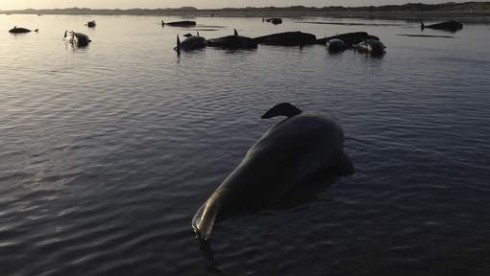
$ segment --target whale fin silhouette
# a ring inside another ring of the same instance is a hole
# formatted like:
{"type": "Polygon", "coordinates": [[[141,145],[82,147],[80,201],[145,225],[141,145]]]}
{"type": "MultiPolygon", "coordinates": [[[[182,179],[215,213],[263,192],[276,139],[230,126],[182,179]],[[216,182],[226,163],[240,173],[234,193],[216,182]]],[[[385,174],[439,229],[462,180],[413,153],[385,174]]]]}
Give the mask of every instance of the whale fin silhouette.
{"type": "Polygon", "coordinates": [[[289,103],[281,103],[276,105],[270,109],[263,115],[260,117],[263,119],[267,119],[279,116],[285,116],[289,118],[296,116],[302,113],[300,109],[293,105],[289,103]]]}
{"type": "Polygon", "coordinates": [[[204,240],[208,240],[210,236],[216,219],[219,211],[222,191],[216,192],[202,205],[193,218],[192,222],[192,226],[195,232],[199,238],[204,240]]]}

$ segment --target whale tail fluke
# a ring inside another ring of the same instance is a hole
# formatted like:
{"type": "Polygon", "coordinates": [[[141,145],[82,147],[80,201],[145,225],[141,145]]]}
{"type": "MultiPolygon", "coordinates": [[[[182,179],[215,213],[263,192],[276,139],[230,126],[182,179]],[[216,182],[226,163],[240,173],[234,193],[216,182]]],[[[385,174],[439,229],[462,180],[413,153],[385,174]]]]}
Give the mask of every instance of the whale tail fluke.
{"type": "Polygon", "coordinates": [[[285,116],[289,118],[293,117],[302,113],[300,109],[293,105],[289,103],[281,103],[276,105],[267,111],[261,118],[263,119],[267,119],[279,116],[285,116]]]}
{"type": "Polygon", "coordinates": [[[165,25],[164,20],[161,20],[161,23],[162,27],[165,25]]]}
{"type": "Polygon", "coordinates": [[[422,21],[421,26],[421,30],[423,31],[425,27],[424,23],[422,21]]]}
{"type": "Polygon", "coordinates": [[[199,209],[194,216],[192,222],[192,226],[195,232],[200,239],[204,240],[208,240],[210,236],[220,208],[220,202],[221,192],[215,192],[199,209]]]}

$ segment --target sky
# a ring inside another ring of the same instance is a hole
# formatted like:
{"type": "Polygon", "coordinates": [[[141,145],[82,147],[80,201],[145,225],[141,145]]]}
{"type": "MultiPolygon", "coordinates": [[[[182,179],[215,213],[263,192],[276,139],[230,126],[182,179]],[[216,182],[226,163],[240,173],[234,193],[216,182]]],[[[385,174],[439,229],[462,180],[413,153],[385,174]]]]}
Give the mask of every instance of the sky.
{"type": "MultiPolygon", "coordinates": [[[[121,9],[138,8],[173,8],[185,6],[192,6],[198,8],[211,8],[240,7],[289,6],[297,5],[323,7],[328,6],[377,6],[391,4],[404,4],[408,2],[420,2],[430,4],[449,2],[449,0],[414,0],[410,1],[404,0],[197,0],[199,1],[191,0],[0,0],[0,10],[8,10],[34,8],[35,9],[44,9],[82,7],[95,9],[106,8],[113,9],[117,8],[121,9]]],[[[456,0],[455,2],[465,2],[456,0]]]]}

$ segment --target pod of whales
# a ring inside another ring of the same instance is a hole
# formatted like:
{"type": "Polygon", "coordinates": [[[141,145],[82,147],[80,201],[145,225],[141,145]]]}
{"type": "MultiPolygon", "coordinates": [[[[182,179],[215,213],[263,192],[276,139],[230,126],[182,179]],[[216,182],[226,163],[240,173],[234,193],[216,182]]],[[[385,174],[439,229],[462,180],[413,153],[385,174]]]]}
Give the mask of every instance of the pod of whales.
{"type": "Polygon", "coordinates": [[[192,220],[192,226],[197,235],[204,240],[208,240],[212,232],[213,226],[216,222],[230,216],[254,212],[271,206],[276,203],[296,186],[307,183],[308,177],[316,173],[326,171],[337,176],[353,174],[353,166],[348,156],[344,152],[344,135],[340,124],[329,114],[304,113],[298,108],[288,103],[282,103],[275,106],[265,113],[262,118],[267,119],[279,116],[286,116],[287,118],[278,123],[267,131],[249,150],[241,162],[228,176],[197,211],[192,220]]]}
{"type": "Polygon", "coordinates": [[[208,40],[207,45],[211,47],[215,47],[225,49],[256,49],[257,47],[257,43],[251,38],[243,36],[238,35],[238,33],[236,29],[235,29],[233,35],[217,38],[208,40]]]}

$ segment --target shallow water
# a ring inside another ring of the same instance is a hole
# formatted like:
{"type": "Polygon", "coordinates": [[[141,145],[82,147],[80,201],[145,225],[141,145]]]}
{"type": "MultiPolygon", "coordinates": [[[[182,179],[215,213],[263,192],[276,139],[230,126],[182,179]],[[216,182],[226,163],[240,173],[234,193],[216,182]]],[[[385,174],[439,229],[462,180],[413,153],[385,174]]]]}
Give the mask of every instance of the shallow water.
{"type": "Polygon", "coordinates": [[[173,50],[176,36],[194,29],[160,28],[158,17],[98,16],[96,29],[88,29],[82,24],[94,18],[85,16],[0,16],[0,201],[0,266],[2,275],[467,275],[490,275],[490,172],[490,43],[487,25],[466,25],[461,32],[453,33],[419,29],[417,24],[400,21],[330,20],[334,22],[371,23],[365,26],[295,23],[301,21],[329,21],[323,18],[286,19],[283,25],[263,24],[259,18],[197,18],[201,35],[210,38],[231,34],[236,27],[242,35],[255,36],[296,29],[321,36],[352,31],[366,31],[381,38],[388,48],[385,56],[376,59],[350,51],[331,56],[322,46],[291,48],[261,46],[255,51],[228,51],[209,49],[177,56],[173,50]],[[292,209],[272,211],[226,220],[215,228],[210,247],[200,244],[193,236],[190,223],[194,212],[241,159],[250,145],[275,122],[258,119],[271,105],[288,100],[306,111],[332,112],[341,122],[347,135],[346,148],[356,167],[355,175],[341,179],[307,203],[292,209]],[[65,30],[83,31],[94,41],[87,49],[72,49],[61,40],[65,30]],[[40,29],[39,33],[12,35],[6,31],[14,25],[40,29]],[[415,37],[406,35],[440,35],[452,37],[415,37]]]}

